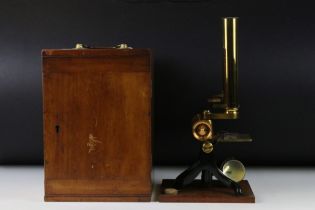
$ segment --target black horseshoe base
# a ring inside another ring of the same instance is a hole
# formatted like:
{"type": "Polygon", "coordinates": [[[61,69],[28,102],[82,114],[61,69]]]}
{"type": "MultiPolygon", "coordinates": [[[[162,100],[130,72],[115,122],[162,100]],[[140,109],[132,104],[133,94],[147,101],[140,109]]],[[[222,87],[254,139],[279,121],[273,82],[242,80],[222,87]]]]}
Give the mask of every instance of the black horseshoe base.
{"type": "Polygon", "coordinates": [[[217,165],[214,151],[208,154],[201,151],[200,157],[197,161],[184,171],[174,180],[166,179],[168,180],[163,180],[160,189],[159,202],[213,202],[236,203],[255,203],[255,198],[248,181],[244,180],[239,183],[237,183],[225,176],[218,167],[217,165]],[[165,193],[165,189],[171,189],[177,193],[165,193]],[[201,172],[201,179],[197,180],[195,179],[201,172]],[[214,176],[217,179],[213,179],[214,176]]]}
{"type": "Polygon", "coordinates": [[[177,177],[175,182],[173,188],[180,190],[191,183],[198,175],[201,171],[201,180],[203,184],[210,187],[213,183],[213,175],[220,182],[225,186],[228,187],[232,188],[234,191],[235,195],[242,195],[242,189],[240,185],[232,180],[225,176],[217,166],[214,151],[213,151],[209,154],[207,154],[203,152],[201,152],[200,157],[200,159],[187,169],[178,176],[177,177]]]}

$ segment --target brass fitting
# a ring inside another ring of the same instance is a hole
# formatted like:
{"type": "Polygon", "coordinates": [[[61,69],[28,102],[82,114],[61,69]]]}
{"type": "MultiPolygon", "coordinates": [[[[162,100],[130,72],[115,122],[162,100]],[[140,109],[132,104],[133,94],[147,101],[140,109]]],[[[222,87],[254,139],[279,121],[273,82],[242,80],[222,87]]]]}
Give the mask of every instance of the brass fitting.
{"type": "Polygon", "coordinates": [[[210,111],[206,110],[201,114],[197,114],[194,118],[193,120],[192,131],[194,138],[200,141],[206,141],[212,139],[213,134],[212,127],[212,122],[210,119],[210,111]]]}
{"type": "Polygon", "coordinates": [[[208,154],[212,152],[213,150],[213,144],[207,141],[204,143],[203,142],[202,148],[203,152],[207,153],[208,154]]]}

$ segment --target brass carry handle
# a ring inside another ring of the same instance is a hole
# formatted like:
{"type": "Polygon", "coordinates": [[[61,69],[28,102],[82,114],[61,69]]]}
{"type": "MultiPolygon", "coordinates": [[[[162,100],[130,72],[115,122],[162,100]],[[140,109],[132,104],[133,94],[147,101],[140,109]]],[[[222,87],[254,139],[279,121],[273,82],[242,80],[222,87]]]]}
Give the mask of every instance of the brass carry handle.
{"type": "Polygon", "coordinates": [[[77,43],[75,46],[75,49],[113,49],[111,48],[120,49],[133,49],[133,48],[128,46],[126,43],[118,44],[117,46],[113,47],[103,47],[91,46],[85,45],[81,43],[77,43]]]}

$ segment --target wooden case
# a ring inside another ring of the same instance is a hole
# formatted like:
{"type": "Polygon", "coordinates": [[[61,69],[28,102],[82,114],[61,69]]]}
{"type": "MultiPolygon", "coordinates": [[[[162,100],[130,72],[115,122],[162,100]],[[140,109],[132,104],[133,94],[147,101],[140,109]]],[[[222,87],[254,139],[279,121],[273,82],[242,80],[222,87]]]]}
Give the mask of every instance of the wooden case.
{"type": "Polygon", "coordinates": [[[151,197],[151,62],[150,50],[145,49],[124,49],[107,48],[103,49],[42,50],[43,72],[43,101],[44,123],[44,155],[45,177],[45,201],[149,201],[151,197]]]}

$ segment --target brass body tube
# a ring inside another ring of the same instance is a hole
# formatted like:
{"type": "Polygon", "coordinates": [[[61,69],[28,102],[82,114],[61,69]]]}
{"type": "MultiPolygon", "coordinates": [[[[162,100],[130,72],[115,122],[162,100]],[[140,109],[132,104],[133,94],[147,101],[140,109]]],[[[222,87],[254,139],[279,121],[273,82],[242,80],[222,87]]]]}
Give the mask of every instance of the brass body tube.
{"type": "Polygon", "coordinates": [[[227,110],[237,110],[239,106],[238,97],[238,55],[237,48],[238,50],[237,41],[237,29],[238,17],[224,17],[223,20],[223,51],[224,55],[223,74],[223,83],[224,95],[223,102],[226,106],[227,110]]]}

